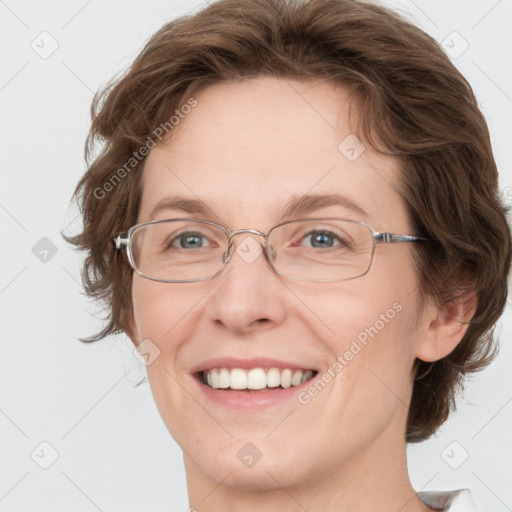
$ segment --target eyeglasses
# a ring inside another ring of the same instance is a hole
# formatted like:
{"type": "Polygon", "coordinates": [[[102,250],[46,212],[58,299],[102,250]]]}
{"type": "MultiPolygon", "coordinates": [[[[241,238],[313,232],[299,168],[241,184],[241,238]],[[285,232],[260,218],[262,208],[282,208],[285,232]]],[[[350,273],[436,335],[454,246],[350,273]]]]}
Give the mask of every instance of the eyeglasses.
{"type": "Polygon", "coordinates": [[[168,283],[181,283],[208,280],[220,274],[233,255],[234,249],[233,236],[245,233],[264,237],[267,260],[275,272],[282,277],[303,281],[330,282],[347,280],[363,276],[369,271],[376,245],[382,243],[398,243],[423,241],[427,238],[374,231],[370,226],[360,221],[331,217],[294,220],[282,223],[272,228],[267,234],[254,229],[242,229],[229,232],[225,227],[209,221],[184,218],[151,221],[135,225],[126,232],[116,236],[113,240],[118,250],[126,249],[130,265],[140,275],[151,280],[168,283]]]}

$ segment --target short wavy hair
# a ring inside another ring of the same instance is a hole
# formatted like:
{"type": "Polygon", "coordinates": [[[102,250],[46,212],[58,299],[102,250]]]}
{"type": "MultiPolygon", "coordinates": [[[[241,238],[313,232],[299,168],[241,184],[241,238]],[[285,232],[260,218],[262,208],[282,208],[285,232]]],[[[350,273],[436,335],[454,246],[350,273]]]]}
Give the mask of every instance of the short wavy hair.
{"type": "Polygon", "coordinates": [[[414,244],[413,252],[423,296],[439,304],[467,299],[469,293],[478,297],[478,306],[464,337],[451,354],[431,364],[416,360],[416,373],[406,432],[407,442],[422,441],[434,433],[455,407],[455,394],[462,386],[465,375],[483,368],[496,354],[494,327],[505,307],[511,255],[510,231],[505,208],[498,190],[498,173],[492,150],[488,128],[471,88],[435,40],[396,13],[380,6],[358,0],[220,0],[197,12],[169,22],[152,36],[128,70],[96,94],[91,110],[92,124],[86,143],[85,157],[89,168],[76,187],[75,196],[83,216],[83,231],[65,239],[86,253],[82,275],[86,293],[106,306],[107,321],[101,332],[82,341],[95,341],[117,332],[129,332],[132,309],[131,285],[132,271],[112,244],[112,237],[136,223],[140,201],[142,170],[145,158],[140,156],[158,128],[169,125],[169,116],[186,104],[198,89],[218,81],[240,81],[263,75],[285,79],[328,80],[356,94],[359,99],[358,134],[374,150],[396,158],[400,167],[400,191],[416,233],[432,240],[427,244],[414,244]]]}

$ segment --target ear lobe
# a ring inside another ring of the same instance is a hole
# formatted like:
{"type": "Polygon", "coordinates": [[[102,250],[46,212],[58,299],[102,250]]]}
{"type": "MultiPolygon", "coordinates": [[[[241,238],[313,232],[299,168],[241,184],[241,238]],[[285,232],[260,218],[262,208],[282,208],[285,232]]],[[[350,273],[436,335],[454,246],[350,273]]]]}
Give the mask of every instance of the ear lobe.
{"type": "Polygon", "coordinates": [[[465,296],[458,299],[448,302],[441,306],[429,305],[423,316],[425,324],[423,334],[416,349],[416,357],[421,360],[427,362],[431,362],[436,361],[450,354],[456,347],[465,335],[471,319],[474,315],[477,307],[477,298],[474,294],[469,297],[465,296]]]}

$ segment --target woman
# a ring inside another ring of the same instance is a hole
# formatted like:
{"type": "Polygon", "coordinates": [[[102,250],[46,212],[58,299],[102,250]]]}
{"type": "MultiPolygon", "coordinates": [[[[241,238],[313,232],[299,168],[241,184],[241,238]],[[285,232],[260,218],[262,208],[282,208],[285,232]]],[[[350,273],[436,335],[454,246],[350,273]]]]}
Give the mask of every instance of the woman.
{"type": "Polygon", "coordinates": [[[84,231],[70,240],[87,254],[84,271],[86,291],[109,307],[109,324],[90,341],[125,331],[145,361],[151,391],[168,430],[183,450],[191,510],[372,511],[476,510],[467,491],[415,493],[407,474],[406,443],[427,440],[448,417],[455,391],[465,375],[486,366],[493,354],[492,328],[505,307],[510,256],[510,232],[497,191],[497,174],[487,127],[470,87],[432,38],[388,10],[368,3],[344,0],[281,1],[277,0],[221,0],[193,15],[169,23],[153,36],[124,77],[96,97],[89,147],[99,140],[105,143],[75,191],[84,213],[84,231]]]}

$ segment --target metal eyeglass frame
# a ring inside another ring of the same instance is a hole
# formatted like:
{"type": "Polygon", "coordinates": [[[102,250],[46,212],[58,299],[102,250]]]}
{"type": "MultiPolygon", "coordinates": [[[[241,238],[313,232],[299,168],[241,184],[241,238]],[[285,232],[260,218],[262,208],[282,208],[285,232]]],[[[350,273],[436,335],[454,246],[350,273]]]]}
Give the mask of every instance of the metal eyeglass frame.
{"type": "Polygon", "coordinates": [[[133,270],[143,277],[157,282],[172,283],[199,282],[212,279],[222,272],[231,259],[234,245],[231,240],[238,234],[247,233],[263,237],[265,241],[265,249],[267,260],[274,272],[282,277],[295,280],[315,282],[335,282],[349,280],[364,276],[368,273],[372,265],[375,248],[377,244],[401,243],[423,241],[429,239],[417,236],[397,234],[388,232],[378,232],[364,222],[351,219],[332,217],[323,217],[321,218],[308,218],[286,221],[271,228],[267,234],[255,229],[240,229],[229,232],[225,227],[213,222],[199,219],[179,218],[156,220],[140,223],[133,226],[126,232],[121,233],[112,238],[117,251],[126,250],[128,260],[133,270]],[[278,271],[273,264],[273,259],[268,242],[268,237],[273,230],[286,224],[304,221],[325,221],[334,220],[356,223],[364,226],[372,233],[373,243],[368,267],[365,272],[353,277],[338,279],[313,279],[292,277],[278,271]],[[171,221],[191,221],[214,226],[222,230],[226,235],[228,242],[227,250],[223,255],[221,267],[216,273],[203,278],[180,280],[167,280],[150,277],[141,272],[135,265],[131,249],[131,237],[136,230],[144,226],[168,222],[171,221]]]}

